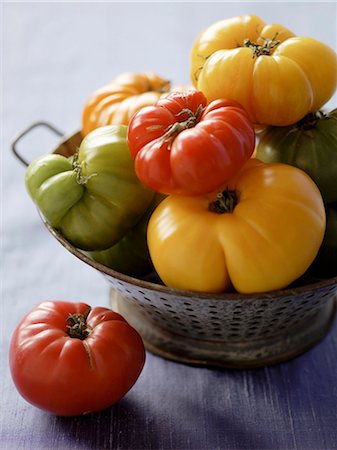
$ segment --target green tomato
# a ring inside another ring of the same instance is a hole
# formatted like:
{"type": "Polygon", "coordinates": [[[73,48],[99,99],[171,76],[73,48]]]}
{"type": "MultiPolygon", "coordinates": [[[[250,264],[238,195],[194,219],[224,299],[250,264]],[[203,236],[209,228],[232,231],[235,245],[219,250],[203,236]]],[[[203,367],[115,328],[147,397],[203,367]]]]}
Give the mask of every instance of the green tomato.
{"type": "Polygon", "coordinates": [[[61,232],[70,243],[83,250],[101,250],[109,248],[124,237],[136,224],[149,206],[154,196],[154,192],[143,186],[134,172],[134,163],[129,151],[126,139],[127,127],[123,125],[112,125],[96,129],[87,135],[82,141],[77,154],[70,158],[55,154],[44,156],[32,162],[27,169],[25,179],[27,190],[48,223],[54,228],[61,232]]]}
{"type": "Polygon", "coordinates": [[[267,128],[261,135],[256,151],[256,157],[265,162],[280,162],[289,164],[297,167],[303,170],[312,178],[319,188],[325,203],[331,203],[337,201],[337,184],[336,180],[337,168],[337,109],[326,114],[319,111],[309,114],[299,122],[291,126],[267,128]]]}
{"type": "Polygon", "coordinates": [[[317,256],[309,270],[310,274],[323,278],[327,278],[337,276],[337,202],[326,207],[326,229],[323,241],[317,256]]]}
{"type": "Polygon", "coordinates": [[[154,270],[147,244],[147,225],[152,213],[156,207],[166,196],[162,194],[156,193],[150,206],[140,220],[126,235],[123,239],[107,250],[92,252],[89,253],[94,260],[112,269],[124,274],[135,277],[142,277],[150,273],[154,270]]]}

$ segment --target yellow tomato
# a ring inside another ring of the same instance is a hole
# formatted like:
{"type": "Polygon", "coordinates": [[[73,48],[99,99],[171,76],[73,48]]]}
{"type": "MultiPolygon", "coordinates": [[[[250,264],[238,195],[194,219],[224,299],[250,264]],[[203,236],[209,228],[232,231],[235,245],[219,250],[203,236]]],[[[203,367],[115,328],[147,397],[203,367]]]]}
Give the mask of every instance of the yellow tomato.
{"type": "Polygon", "coordinates": [[[210,102],[218,98],[231,98],[242,104],[248,112],[252,121],[256,123],[280,126],[290,125],[301,119],[309,112],[319,109],[333,96],[337,83],[337,54],[327,45],[309,37],[298,37],[282,25],[266,25],[263,20],[256,16],[245,15],[223,20],[212,25],[199,35],[193,46],[191,54],[191,79],[197,89],[202,91],[210,102]]]}
{"type": "Polygon", "coordinates": [[[253,293],[284,288],[303,274],[313,261],[322,242],[325,229],[325,210],[319,190],[309,176],[299,169],[280,163],[266,164],[256,159],[250,159],[234,179],[216,193],[197,197],[169,196],[158,206],[151,217],[148,227],[148,246],[155,269],[165,284],[174,288],[215,293],[225,291],[232,287],[242,293],[253,293]]]}

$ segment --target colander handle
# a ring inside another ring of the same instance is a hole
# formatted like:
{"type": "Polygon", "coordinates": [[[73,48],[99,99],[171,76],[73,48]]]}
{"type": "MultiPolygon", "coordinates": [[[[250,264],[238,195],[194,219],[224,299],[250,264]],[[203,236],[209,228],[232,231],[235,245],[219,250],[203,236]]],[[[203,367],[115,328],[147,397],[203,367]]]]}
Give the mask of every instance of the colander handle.
{"type": "Polygon", "coordinates": [[[29,162],[20,154],[17,148],[17,145],[21,139],[25,136],[32,130],[39,127],[43,127],[47,128],[53,132],[60,137],[64,137],[64,133],[49,123],[45,121],[37,121],[39,122],[34,122],[34,123],[27,127],[16,136],[12,142],[11,147],[12,151],[18,160],[26,166],[28,166],[29,162]]]}

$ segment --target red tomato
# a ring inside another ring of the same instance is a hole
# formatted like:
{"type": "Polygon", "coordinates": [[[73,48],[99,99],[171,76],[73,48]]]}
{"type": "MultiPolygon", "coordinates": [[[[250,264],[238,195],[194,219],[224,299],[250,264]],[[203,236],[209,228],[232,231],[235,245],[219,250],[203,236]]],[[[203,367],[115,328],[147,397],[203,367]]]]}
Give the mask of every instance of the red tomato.
{"type": "Polygon", "coordinates": [[[245,110],[235,101],[223,99],[213,101],[207,106],[207,100],[201,91],[186,91],[184,92],[175,92],[160,100],[154,106],[144,107],[132,117],[128,129],[128,143],[131,154],[135,161],[135,168],[137,175],[143,184],[156,191],[168,194],[198,195],[210,192],[227,182],[244,164],[253,153],[255,144],[255,134],[253,125],[250,121],[245,110]]]}
{"type": "Polygon", "coordinates": [[[91,308],[85,303],[55,302],[43,302],[25,316],[15,330],[11,340],[9,357],[11,374],[18,391],[30,403],[42,409],[61,416],[73,416],[102,410],[116,403],[131,389],[141,372],[145,361],[145,352],[141,337],[120,315],[107,308],[99,307],[91,308]]]}

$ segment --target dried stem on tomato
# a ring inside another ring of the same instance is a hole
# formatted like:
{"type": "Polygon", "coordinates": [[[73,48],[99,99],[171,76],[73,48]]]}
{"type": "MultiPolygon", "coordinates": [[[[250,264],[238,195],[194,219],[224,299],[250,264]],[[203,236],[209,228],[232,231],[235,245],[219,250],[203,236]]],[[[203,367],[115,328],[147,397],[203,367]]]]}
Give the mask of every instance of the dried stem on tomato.
{"type": "Polygon", "coordinates": [[[184,114],[188,114],[188,119],[184,121],[180,122],[175,122],[174,124],[170,125],[168,129],[161,139],[165,142],[169,141],[168,148],[169,151],[175,138],[179,133],[187,129],[192,128],[199,122],[201,116],[204,109],[200,104],[197,109],[196,113],[189,109],[190,108],[185,108],[180,111],[178,115],[184,114]]]}
{"type": "Polygon", "coordinates": [[[98,174],[94,173],[88,176],[84,176],[82,172],[82,167],[78,160],[79,153],[79,149],[78,148],[72,157],[72,161],[73,171],[74,171],[76,175],[76,179],[77,183],[81,185],[85,185],[89,179],[97,175],[98,174]]]}
{"type": "Polygon", "coordinates": [[[84,314],[78,313],[68,315],[67,322],[69,323],[67,326],[68,330],[67,333],[70,337],[79,339],[83,340],[87,338],[91,334],[92,330],[88,325],[86,321],[91,309],[89,307],[84,314]]]}
{"type": "Polygon", "coordinates": [[[275,47],[281,43],[281,41],[276,39],[278,34],[277,32],[274,37],[272,39],[268,39],[261,36],[259,37],[265,42],[261,45],[253,42],[249,39],[245,39],[242,46],[250,48],[253,52],[253,58],[258,57],[264,55],[270,55],[272,51],[275,47]]]}
{"type": "Polygon", "coordinates": [[[215,213],[219,214],[230,213],[234,210],[236,205],[238,204],[239,198],[237,191],[226,188],[224,191],[218,193],[214,201],[210,202],[208,210],[215,213]]]}

